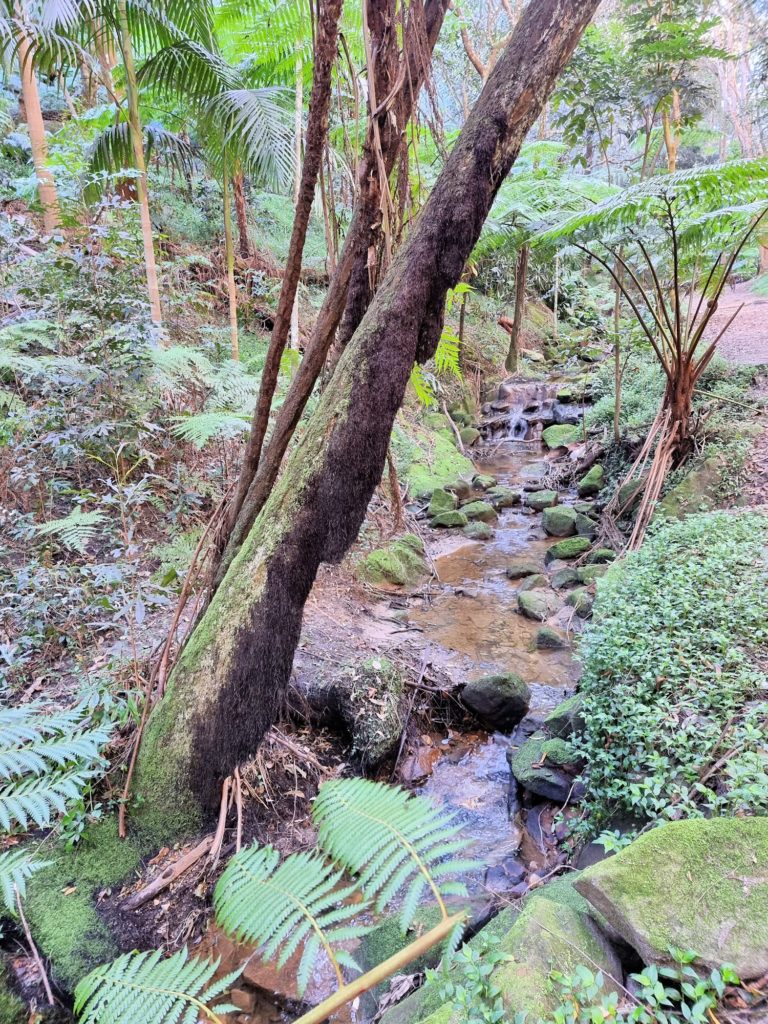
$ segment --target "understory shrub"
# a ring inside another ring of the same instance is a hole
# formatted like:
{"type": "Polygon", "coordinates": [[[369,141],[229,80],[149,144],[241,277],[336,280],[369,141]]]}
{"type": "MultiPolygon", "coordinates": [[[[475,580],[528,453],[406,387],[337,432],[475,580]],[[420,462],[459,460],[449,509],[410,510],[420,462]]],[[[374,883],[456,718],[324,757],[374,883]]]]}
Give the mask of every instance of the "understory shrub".
{"type": "Polygon", "coordinates": [[[696,816],[766,813],[768,806],[768,750],[764,741],[768,708],[768,677],[764,669],[768,645],[768,517],[756,512],[733,513],[698,514],[656,529],[639,552],[612,567],[599,586],[592,627],[585,633],[579,652],[585,667],[581,685],[587,727],[583,736],[573,741],[589,763],[584,816],[577,828],[585,836],[597,834],[616,818],[658,822],[696,816]]]}

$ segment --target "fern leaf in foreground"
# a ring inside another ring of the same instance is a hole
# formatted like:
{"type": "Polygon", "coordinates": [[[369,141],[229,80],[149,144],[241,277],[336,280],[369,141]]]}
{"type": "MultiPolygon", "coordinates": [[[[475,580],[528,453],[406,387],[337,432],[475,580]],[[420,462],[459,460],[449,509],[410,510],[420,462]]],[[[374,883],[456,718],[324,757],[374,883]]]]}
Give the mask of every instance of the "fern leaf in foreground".
{"type": "Polygon", "coordinates": [[[200,1020],[223,1024],[219,1015],[237,1010],[228,1003],[214,1004],[215,1000],[232,985],[240,973],[239,969],[210,985],[220,962],[188,957],[186,947],[170,957],[164,959],[161,951],[125,954],[109,964],[98,967],[79,983],[75,991],[75,1012],[82,1024],[164,1024],[195,1024],[200,1020]]]}
{"type": "Polygon", "coordinates": [[[46,522],[37,526],[36,530],[39,535],[55,536],[66,547],[80,553],[85,553],[86,545],[97,536],[99,525],[106,521],[106,516],[98,511],[82,511],[79,507],[63,518],[46,522]]]}
{"type": "Polygon", "coordinates": [[[343,872],[316,855],[303,852],[291,855],[281,862],[275,848],[253,845],[233,857],[219,881],[214,894],[214,907],[217,920],[226,932],[241,940],[263,946],[264,960],[271,958],[280,950],[277,967],[281,968],[301,943],[305,942],[297,977],[299,994],[303,994],[317,956],[324,951],[335,968],[339,982],[342,983],[340,965],[350,963],[341,951],[333,951],[332,943],[357,938],[370,929],[366,926],[345,923],[362,911],[359,903],[351,905],[346,902],[356,890],[356,886],[342,885],[343,872]]]}
{"type": "Polygon", "coordinates": [[[26,894],[26,880],[37,871],[47,866],[49,862],[32,860],[29,849],[13,849],[0,854],[0,894],[4,905],[11,914],[15,915],[17,911],[16,889],[22,901],[26,894]]]}
{"type": "MultiPolygon", "coordinates": [[[[426,798],[412,796],[402,789],[358,778],[327,781],[321,787],[313,808],[313,819],[319,827],[318,845],[336,862],[359,877],[365,895],[376,896],[376,908],[380,913],[398,892],[407,886],[400,917],[401,928],[407,928],[426,889],[430,888],[443,913],[447,913],[436,879],[446,874],[454,874],[477,867],[473,861],[448,859],[467,846],[467,841],[455,838],[461,827],[453,813],[433,806],[426,798]]],[[[460,883],[450,883],[443,888],[446,894],[464,891],[460,883]]]]}

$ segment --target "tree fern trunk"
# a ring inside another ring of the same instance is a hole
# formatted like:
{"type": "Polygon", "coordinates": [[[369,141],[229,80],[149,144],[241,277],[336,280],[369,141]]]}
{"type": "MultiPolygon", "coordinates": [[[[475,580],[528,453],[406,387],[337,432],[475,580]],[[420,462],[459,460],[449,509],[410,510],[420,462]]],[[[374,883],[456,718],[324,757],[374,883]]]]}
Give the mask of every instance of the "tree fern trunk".
{"type": "Polygon", "coordinates": [[[339,562],[356,537],[372,495],[382,475],[391,430],[415,361],[431,358],[441,335],[447,289],[456,286],[498,190],[600,0],[542,0],[529,5],[462,131],[427,202],[343,356],[303,438],[185,648],[170,679],[166,696],[150,717],[137,767],[136,790],[146,796],[149,815],[177,816],[181,806],[199,805],[210,816],[218,804],[221,782],[239,762],[252,755],[279,710],[288,683],[305,604],[321,562],[339,562]]]}

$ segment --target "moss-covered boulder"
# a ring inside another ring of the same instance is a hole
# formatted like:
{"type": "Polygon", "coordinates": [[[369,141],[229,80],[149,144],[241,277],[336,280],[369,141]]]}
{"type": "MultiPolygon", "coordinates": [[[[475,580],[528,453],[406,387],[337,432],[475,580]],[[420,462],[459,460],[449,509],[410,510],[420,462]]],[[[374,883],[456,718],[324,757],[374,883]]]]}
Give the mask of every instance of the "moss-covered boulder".
{"type": "Polygon", "coordinates": [[[542,759],[558,768],[562,768],[575,774],[583,769],[585,763],[583,756],[565,739],[561,737],[554,737],[543,742],[541,746],[542,759]]]}
{"type": "Polygon", "coordinates": [[[575,521],[576,533],[580,536],[584,536],[591,540],[597,535],[597,525],[590,517],[584,514],[577,512],[575,521]]]}
{"type": "Polygon", "coordinates": [[[535,639],[535,644],[538,649],[546,650],[549,649],[562,649],[568,647],[568,643],[565,637],[557,631],[548,627],[541,627],[537,632],[535,639]]]}
{"type": "Polygon", "coordinates": [[[543,567],[540,563],[530,560],[512,562],[505,571],[507,577],[511,580],[517,580],[521,578],[538,574],[543,572],[543,567]]]}
{"type": "Polygon", "coordinates": [[[529,687],[521,677],[513,673],[498,673],[484,676],[467,684],[462,693],[462,702],[481,719],[490,725],[501,730],[511,729],[524,717],[529,708],[531,695],[529,687]]]}
{"type": "Polygon", "coordinates": [[[488,502],[477,500],[468,503],[461,506],[461,511],[467,518],[470,521],[495,522],[498,517],[496,511],[488,502]]]}
{"type": "Polygon", "coordinates": [[[377,549],[369,553],[360,564],[360,574],[362,578],[374,583],[386,583],[403,586],[415,583],[428,571],[425,560],[423,544],[419,537],[413,534],[408,534],[390,544],[387,548],[377,549]]]}
{"type": "Polygon", "coordinates": [[[548,563],[556,559],[563,560],[568,560],[578,557],[590,549],[590,541],[584,537],[573,536],[564,539],[550,546],[547,550],[544,560],[548,563]]]}
{"type": "Polygon", "coordinates": [[[490,540],[494,536],[494,532],[490,525],[485,522],[479,521],[472,521],[462,528],[462,534],[466,536],[471,540],[482,541],[490,540]]]}
{"type": "Polygon", "coordinates": [[[562,608],[563,604],[562,600],[552,591],[531,590],[519,593],[517,598],[518,610],[524,616],[535,621],[544,622],[562,608]]]}
{"type": "Polygon", "coordinates": [[[542,525],[547,535],[558,537],[569,537],[576,534],[576,523],[577,513],[571,508],[566,506],[545,507],[542,517],[542,525]]]}
{"type": "Polygon", "coordinates": [[[474,488],[485,491],[495,487],[497,483],[497,478],[490,474],[477,473],[473,478],[472,483],[474,488]]]}
{"type": "Polygon", "coordinates": [[[512,773],[519,784],[529,791],[545,798],[562,804],[569,800],[577,800],[582,798],[584,794],[583,786],[579,783],[575,784],[573,774],[547,757],[547,744],[564,743],[559,739],[552,739],[542,730],[531,735],[517,750],[510,749],[506,754],[512,773]]]}
{"type": "Polygon", "coordinates": [[[534,574],[524,579],[519,587],[519,592],[523,593],[527,591],[545,588],[548,586],[548,582],[547,577],[543,574],[534,574]]]}
{"type": "Polygon", "coordinates": [[[453,511],[457,505],[457,498],[455,494],[442,488],[436,488],[432,493],[428,509],[428,514],[431,519],[445,512],[453,511]]]}
{"type": "Polygon", "coordinates": [[[667,964],[672,962],[669,947],[696,951],[699,962],[708,969],[730,962],[742,980],[761,977],[768,971],[768,817],[695,819],[669,823],[653,829],[610,858],[584,871],[575,886],[605,917],[611,925],[636,950],[645,963],[667,964]]]}
{"type": "Polygon", "coordinates": [[[590,565],[581,566],[576,569],[577,576],[580,583],[588,585],[605,575],[609,568],[609,564],[588,564],[590,565]]]}
{"type": "Polygon", "coordinates": [[[575,609],[580,618],[587,618],[591,615],[594,602],[594,597],[585,587],[580,587],[575,589],[569,593],[566,599],[566,603],[575,609]]]}
{"type": "Polygon", "coordinates": [[[494,508],[498,510],[515,506],[521,504],[522,495],[520,491],[506,486],[494,486],[486,492],[486,500],[492,504],[494,508]]]}
{"type": "Polygon", "coordinates": [[[579,481],[577,489],[580,498],[585,498],[594,496],[601,490],[604,485],[605,473],[603,467],[598,464],[594,464],[589,470],[585,476],[579,481]]]}
{"type": "Polygon", "coordinates": [[[454,494],[460,501],[469,497],[471,493],[471,486],[469,482],[461,476],[447,481],[443,484],[443,488],[447,491],[454,494]]]}
{"type": "Polygon", "coordinates": [[[430,521],[430,525],[434,528],[450,528],[463,527],[467,525],[468,521],[466,514],[463,511],[457,510],[442,513],[435,517],[430,521]]]}
{"type": "Polygon", "coordinates": [[[586,723],[583,713],[583,697],[579,694],[574,694],[559,705],[545,718],[545,725],[547,729],[553,736],[563,738],[582,733],[586,727],[586,723]]]}
{"type": "Polygon", "coordinates": [[[542,438],[547,447],[551,449],[577,442],[583,438],[582,427],[564,424],[555,424],[546,428],[542,434],[542,438]]]}
{"type": "Polygon", "coordinates": [[[540,490],[528,494],[526,502],[530,507],[537,511],[542,511],[557,504],[558,498],[557,492],[553,490],[540,490]]]}
{"type": "Polygon", "coordinates": [[[606,564],[616,560],[616,553],[613,549],[607,548],[599,548],[592,551],[587,557],[587,564],[591,565],[606,564]]]}
{"type": "Polygon", "coordinates": [[[551,584],[555,589],[562,589],[566,587],[574,585],[579,582],[579,576],[577,570],[568,567],[559,570],[552,575],[551,584]]]}
{"type": "Polygon", "coordinates": [[[721,456],[712,456],[704,461],[698,469],[691,472],[659,502],[656,508],[655,517],[679,518],[685,515],[715,508],[718,503],[718,493],[725,477],[729,471],[726,460],[721,456]]]}
{"type": "Polygon", "coordinates": [[[479,430],[473,426],[465,426],[460,430],[459,435],[463,444],[466,446],[473,446],[480,440],[481,434],[479,430]]]}

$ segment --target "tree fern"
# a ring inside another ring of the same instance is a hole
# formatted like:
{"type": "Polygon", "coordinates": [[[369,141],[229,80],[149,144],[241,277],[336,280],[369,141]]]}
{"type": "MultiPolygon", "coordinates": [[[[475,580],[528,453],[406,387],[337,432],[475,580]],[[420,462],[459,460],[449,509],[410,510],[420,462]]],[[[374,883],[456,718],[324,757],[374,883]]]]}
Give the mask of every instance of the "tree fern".
{"type": "Polygon", "coordinates": [[[436,808],[425,798],[412,796],[403,790],[363,779],[328,780],[321,788],[313,807],[313,819],[319,827],[318,844],[337,863],[359,877],[361,888],[368,897],[376,897],[376,908],[380,913],[401,889],[406,889],[400,915],[402,929],[409,927],[424,890],[430,890],[445,915],[446,911],[443,896],[451,894],[463,895],[466,890],[462,883],[446,880],[438,887],[438,880],[478,866],[472,861],[451,859],[466,846],[468,841],[456,838],[461,828],[454,814],[442,808],[436,808]]]}
{"type": "Polygon", "coordinates": [[[185,947],[171,957],[163,958],[162,951],[126,954],[109,964],[98,967],[79,983],[75,991],[75,1010],[82,1024],[179,1024],[194,1024],[201,1020],[222,1023],[219,1015],[238,1010],[226,1002],[216,1002],[240,974],[240,969],[211,984],[220,963],[189,956],[185,947]]]}
{"type": "Polygon", "coordinates": [[[43,705],[36,704],[21,708],[0,708],[0,775],[5,783],[0,790],[0,828],[8,833],[19,825],[26,830],[32,822],[41,828],[49,825],[55,814],[65,812],[69,803],[78,800],[94,775],[105,763],[100,752],[109,739],[109,730],[101,726],[89,725],[81,710],[58,712],[43,705]]]}
{"type": "Polygon", "coordinates": [[[232,859],[216,887],[214,901],[217,920],[225,930],[240,940],[263,946],[265,960],[278,954],[277,967],[281,968],[303,941],[304,947],[297,975],[298,992],[303,995],[318,954],[322,951],[328,956],[342,982],[341,965],[360,970],[355,961],[342,949],[334,949],[332,944],[360,937],[369,927],[345,923],[361,912],[360,904],[344,904],[355,891],[355,885],[342,885],[343,871],[317,855],[303,852],[287,857],[281,864],[278,852],[271,847],[254,846],[242,851],[232,859]]]}
{"type": "Polygon", "coordinates": [[[36,527],[37,533],[44,536],[55,536],[63,546],[79,553],[85,553],[86,545],[98,535],[98,528],[107,518],[104,514],[96,510],[85,512],[78,508],[63,518],[49,521],[36,527]]]}

